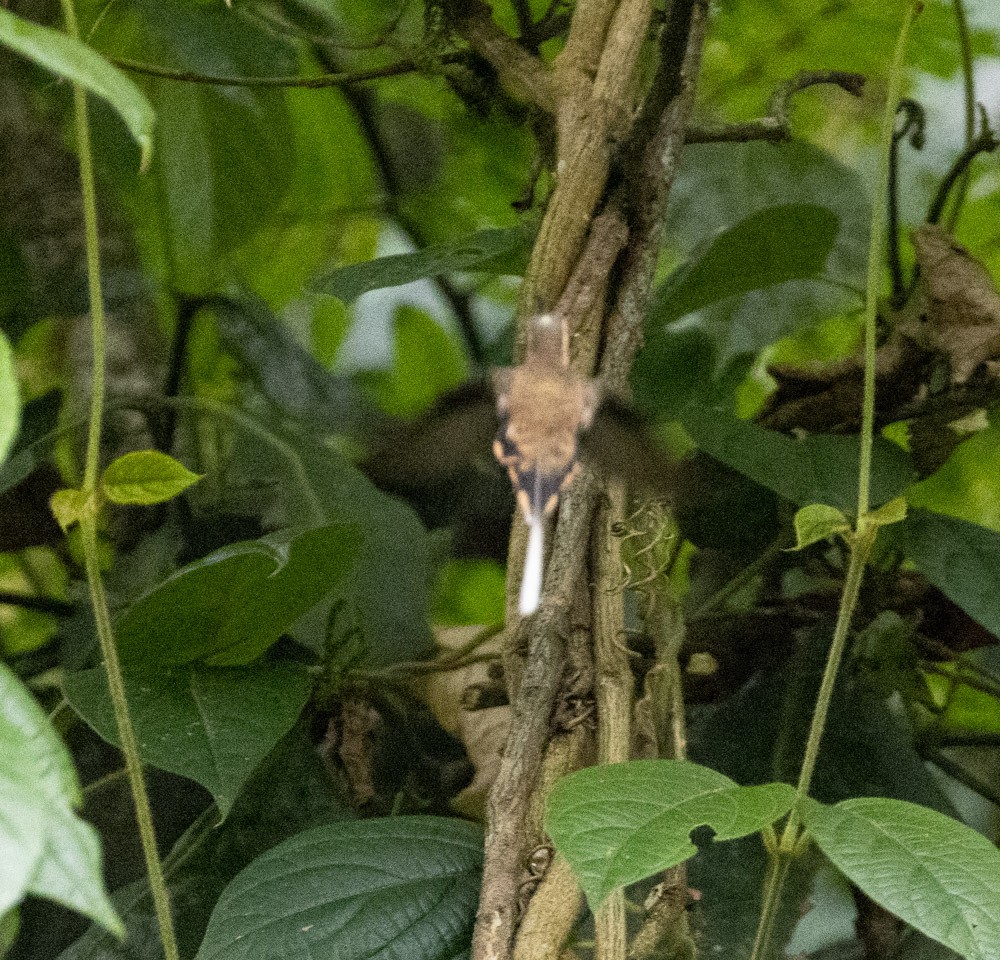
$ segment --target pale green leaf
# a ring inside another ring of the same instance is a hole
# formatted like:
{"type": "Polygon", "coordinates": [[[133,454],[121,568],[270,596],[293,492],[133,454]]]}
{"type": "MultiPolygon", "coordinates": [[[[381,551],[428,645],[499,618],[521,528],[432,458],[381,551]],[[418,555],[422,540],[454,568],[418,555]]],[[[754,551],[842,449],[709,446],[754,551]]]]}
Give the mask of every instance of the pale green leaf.
{"type": "Polygon", "coordinates": [[[837,508],[822,504],[812,504],[801,508],[796,513],[794,519],[796,538],[795,550],[801,550],[819,541],[840,535],[845,536],[851,533],[851,526],[846,516],[837,508]]]}
{"type": "Polygon", "coordinates": [[[545,826],[556,847],[569,861],[594,910],[612,890],[640,880],[687,860],[698,851],[689,836],[697,827],[711,826],[717,841],[735,839],[764,829],[788,812],[794,799],[794,789],[783,782],[743,788],[716,771],[685,761],[645,760],[583,769],[559,781],[551,793],[545,826]]]}
{"type": "Polygon", "coordinates": [[[906,497],[896,497],[870,513],[866,516],[866,523],[873,526],[886,526],[901,522],[906,518],[908,507],[906,497]]]}
{"type": "Polygon", "coordinates": [[[61,32],[26,20],[0,6],[0,43],[58,75],[77,83],[108,102],[122,118],[141,149],[141,167],[145,169],[151,156],[154,112],[146,97],[129,78],[95,51],[81,42],[61,32]]]}
{"type": "Polygon", "coordinates": [[[20,404],[18,383],[12,350],[6,336],[0,331],[0,465],[5,461],[19,430],[20,414],[20,404]]]}
{"type": "Polygon", "coordinates": [[[173,498],[201,479],[201,475],[189,471],[185,466],[166,454],[155,450],[145,450],[127,453],[114,460],[105,470],[101,479],[101,489],[109,501],[119,504],[153,505],[164,502],[173,498]]]}
{"type": "Polygon", "coordinates": [[[53,899],[90,917],[111,932],[119,933],[122,927],[104,889],[99,839],[93,829],[77,817],[72,809],[80,800],[79,788],[69,754],[35,699],[8,668],[0,662],[0,915],[18,904],[28,892],[53,899]]]}
{"type": "Polygon", "coordinates": [[[802,808],[807,829],[819,848],[855,884],[873,900],[921,932],[970,960],[998,960],[1000,956],[1000,851],[983,836],[962,823],[933,810],[902,801],[882,798],[857,798],[826,807],[812,800],[802,808]]]}
{"type": "Polygon", "coordinates": [[[50,499],[50,508],[60,526],[65,533],[75,524],[95,516],[99,507],[99,501],[95,494],[79,489],[64,488],[55,492],[50,499]]]}

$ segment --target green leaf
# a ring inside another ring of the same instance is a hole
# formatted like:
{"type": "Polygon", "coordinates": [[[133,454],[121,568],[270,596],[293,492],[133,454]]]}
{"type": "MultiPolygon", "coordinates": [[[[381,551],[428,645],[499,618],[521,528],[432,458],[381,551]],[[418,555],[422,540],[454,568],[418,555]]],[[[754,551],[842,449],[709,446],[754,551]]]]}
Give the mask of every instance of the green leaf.
{"type": "Polygon", "coordinates": [[[318,278],[311,286],[318,292],[339,298],[346,303],[352,302],[364,293],[378,289],[397,286],[417,280],[454,272],[479,271],[494,273],[519,273],[523,269],[532,239],[523,227],[482,231],[409,254],[398,254],[340,268],[318,278]]]}
{"type": "Polygon", "coordinates": [[[127,453],[119,457],[106,468],[101,479],[101,490],[109,501],[119,504],[133,504],[150,505],[164,502],[178,495],[202,478],[168,455],[155,450],[145,450],[127,453]]]}
{"type": "Polygon", "coordinates": [[[4,463],[18,434],[21,412],[20,408],[19,389],[14,362],[13,352],[5,335],[0,330],[0,464],[4,463]]]}
{"type": "Polygon", "coordinates": [[[80,802],[80,791],[68,752],[38,704],[11,671],[0,662],[0,915],[16,905],[28,893],[50,898],[87,915],[115,934],[123,929],[104,889],[99,839],[93,829],[74,814],[72,808],[80,802]]]}
{"type": "MultiPolygon", "coordinates": [[[[428,588],[431,576],[427,533],[412,509],[400,500],[381,492],[346,459],[309,437],[300,435],[290,438],[301,458],[311,487],[327,516],[356,526],[363,538],[357,564],[337,587],[333,597],[339,608],[335,628],[342,635],[356,631],[363,644],[365,666],[373,668],[430,655],[434,647],[428,620],[428,588]]],[[[299,496],[291,505],[293,519],[302,519],[312,514],[312,507],[299,496]]],[[[326,620],[314,626],[325,636],[326,620]]],[[[323,610],[320,606],[310,618],[323,610]]]]}
{"type": "Polygon", "coordinates": [[[698,851],[689,837],[698,826],[712,826],[717,841],[744,837],[774,823],[789,810],[796,794],[790,785],[779,783],[744,788],[716,771],[685,761],[646,760],[586,768],[560,780],[550,794],[545,826],[557,849],[567,858],[588,897],[591,908],[595,911],[609,892],[685,861],[698,851]]]}
{"type": "Polygon", "coordinates": [[[68,531],[72,526],[86,519],[92,519],[97,513],[99,509],[99,499],[95,492],[88,493],[81,489],[64,488],[55,492],[50,499],[50,507],[52,512],[64,533],[68,531]]]}
{"type": "Polygon", "coordinates": [[[392,371],[375,371],[369,377],[381,405],[388,413],[402,417],[412,417],[424,412],[440,395],[464,382],[469,374],[462,350],[439,324],[427,312],[405,305],[397,309],[394,316],[395,338],[395,361],[392,371]]]}
{"type": "Polygon", "coordinates": [[[912,510],[899,529],[906,552],[929,581],[994,635],[1000,636],[1000,534],[978,525],[923,509],[912,510]]]}
{"type": "Polygon", "coordinates": [[[202,478],[202,474],[194,473],[170,456],[157,450],[137,450],[124,454],[110,463],[101,478],[101,488],[107,498],[113,503],[130,503],[147,504],[162,503],[172,499],[202,478]]]}
{"type": "Polygon", "coordinates": [[[830,209],[813,204],[786,204],[757,211],[711,238],[665,281],[657,292],[652,309],[651,322],[668,324],[694,311],[726,299],[794,280],[814,277],[823,272],[838,233],[839,219],[830,209]]]}
{"type": "MultiPolygon", "coordinates": [[[[297,719],[309,696],[310,680],[302,669],[281,665],[259,665],[249,668],[231,669],[196,667],[128,671],[125,676],[127,697],[143,761],[197,781],[211,792],[225,818],[243,784],[297,719]]],[[[118,746],[118,734],[104,667],[66,675],[63,692],[74,709],[107,741],[118,746]]]]}
{"type": "MultiPolygon", "coordinates": [[[[866,187],[859,175],[824,151],[800,141],[778,145],[763,143],[693,145],[685,148],[681,174],[671,194],[667,235],[689,250],[705,250],[720,229],[736,230],[736,225],[759,216],[777,226],[800,219],[810,233],[802,235],[803,254],[788,250],[795,235],[759,236],[761,248],[781,250],[802,276],[755,288],[744,282],[745,292],[713,301],[701,308],[696,325],[711,335],[721,367],[736,356],[755,353],[786,335],[857,304],[859,296],[843,290],[843,282],[863,287],[869,214],[865,201],[866,187]],[[832,223],[836,230],[821,273],[806,274],[822,256],[832,223]],[[826,213],[811,214],[818,207],[826,213]]],[[[746,261],[734,261],[730,266],[739,277],[758,272],[750,231],[743,234],[746,261]]],[[[761,266],[758,279],[781,277],[781,266],[761,266]]],[[[653,344],[668,325],[653,324],[646,341],[653,344]]],[[[726,264],[713,258],[721,268],[726,264]]]]}
{"type": "MultiPolygon", "coordinates": [[[[846,511],[856,509],[859,445],[856,438],[827,435],[809,435],[800,440],[737,418],[723,409],[690,405],[681,414],[681,422],[702,450],[798,505],[825,503],[846,511]]],[[[884,503],[905,491],[915,477],[909,456],[889,441],[877,437],[874,447],[871,500],[876,504],[884,503]]]]}
{"type": "Polygon", "coordinates": [[[335,824],[301,833],[258,858],[230,884],[218,902],[196,960],[269,960],[281,956],[335,956],[340,960],[360,960],[377,957],[404,957],[408,960],[452,960],[467,951],[478,902],[483,838],[478,827],[461,821],[429,817],[397,817],[335,824]]]}
{"type": "MultiPolygon", "coordinates": [[[[142,82],[157,115],[157,154],[151,177],[139,193],[127,182],[118,186],[137,223],[166,224],[151,246],[162,255],[173,285],[188,294],[219,290],[234,252],[270,223],[290,185],[295,143],[284,90],[222,87],[143,77],[142,82]]],[[[184,0],[134,0],[127,16],[103,18],[99,33],[103,47],[114,54],[208,75],[270,76],[295,74],[299,68],[295,48],[252,17],[233,13],[225,4],[189,3],[184,0]]]]}
{"type": "MultiPolygon", "coordinates": [[[[352,817],[350,805],[339,793],[307,732],[308,723],[300,721],[248,780],[223,824],[214,823],[207,812],[178,839],[170,858],[176,861],[167,878],[181,957],[193,958],[199,948],[216,902],[230,881],[262,853],[300,832],[352,817]]],[[[164,960],[147,879],[117,889],[111,898],[127,926],[128,960],[164,960]]],[[[123,960],[121,944],[100,928],[93,927],[58,956],[60,960],[123,960]]]]}
{"type": "Polygon", "coordinates": [[[152,132],[155,118],[152,107],[137,86],[124,74],[85,44],[59,31],[27,21],[0,7],[0,43],[47,69],[80,85],[108,102],[122,118],[141,150],[141,168],[146,169],[152,150],[152,132]]]}
{"type": "Polygon", "coordinates": [[[902,522],[907,517],[908,505],[905,497],[896,497],[889,501],[879,508],[869,513],[866,517],[866,524],[879,527],[887,526],[902,522]]]}
{"type": "MultiPolygon", "coordinates": [[[[261,299],[243,296],[238,299],[214,297],[211,302],[219,332],[226,346],[246,366],[264,395],[283,413],[330,432],[342,432],[354,436],[370,436],[385,428],[386,420],[351,377],[333,375],[298,342],[283,321],[261,299]]],[[[324,305],[335,301],[323,300],[324,305]]]]}
{"type": "Polygon", "coordinates": [[[828,807],[811,800],[802,810],[808,831],[824,854],[859,888],[880,905],[931,938],[957,952],[967,960],[998,960],[1000,956],[1000,851],[982,835],[948,816],[904,801],[876,798],[857,798],[828,807]]]}
{"type": "Polygon", "coordinates": [[[332,525],[303,531],[288,531],[256,540],[229,545],[181,569],[132,605],[121,619],[115,634],[123,661],[142,664],[180,665],[202,660],[217,665],[238,665],[253,661],[349,575],[362,547],[355,527],[332,525]]]}
{"type": "Polygon", "coordinates": [[[838,535],[847,536],[852,532],[851,525],[846,516],[836,508],[821,504],[812,504],[802,508],[796,512],[794,519],[796,542],[795,550],[801,550],[821,540],[832,538],[838,535]]]}

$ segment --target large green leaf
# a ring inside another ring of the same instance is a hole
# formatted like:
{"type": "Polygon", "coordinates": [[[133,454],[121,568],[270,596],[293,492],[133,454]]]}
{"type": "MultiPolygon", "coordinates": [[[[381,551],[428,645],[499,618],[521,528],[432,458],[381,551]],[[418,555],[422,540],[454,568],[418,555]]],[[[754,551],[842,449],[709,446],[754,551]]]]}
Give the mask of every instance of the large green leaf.
{"type": "Polygon", "coordinates": [[[523,227],[482,231],[412,253],[393,255],[337,269],[318,278],[312,285],[316,291],[350,302],[371,290],[397,286],[417,280],[453,272],[480,271],[499,273],[517,273],[523,270],[532,237],[523,227]]]}
{"type": "MultiPolygon", "coordinates": [[[[856,438],[827,435],[811,435],[799,440],[740,419],[721,409],[691,406],[681,412],[681,421],[700,449],[798,505],[824,503],[852,513],[856,509],[859,445],[856,438]]],[[[882,504],[901,494],[916,477],[908,455],[889,441],[877,438],[874,452],[871,492],[873,504],[882,504]]]]}
{"type": "Polygon", "coordinates": [[[873,900],[928,936],[961,954],[967,960],[997,960],[1000,956],[1000,852],[991,842],[964,824],[932,810],[902,801],[879,798],[856,798],[828,807],[811,800],[803,810],[806,827],[818,846],[843,873],[873,900]]]}
{"type": "Polygon", "coordinates": [[[181,569],[136,602],[126,612],[118,624],[117,640],[122,659],[145,667],[151,664],[178,665],[204,660],[216,665],[245,664],[255,659],[348,576],[360,553],[358,530],[339,524],[300,531],[291,531],[230,545],[181,569]]]}
{"type": "MultiPolygon", "coordinates": [[[[151,765],[191,778],[209,789],[225,817],[248,777],[295,722],[307,700],[311,681],[302,669],[278,665],[259,665],[237,669],[194,667],[132,671],[126,674],[126,691],[142,759],[151,765]]],[[[100,668],[66,675],[63,692],[75,710],[105,739],[118,746],[118,733],[104,669],[100,668]]]]}
{"type": "Polygon", "coordinates": [[[19,390],[12,350],[6,336],[0,331],[0,464],[4,463],[18,433],[21,412],[20,407],[19,390]]]}
{"type": "Polygon", "coordinates": [[[466,954],[478,901],[483,838],[478,827],[461,821],[426,817],[398,817],[336,824],[304,832],[259,857],[229,885],[217,904],[196,960],[272,960],[276,957],[336,956],[340,960],[398,957],[408,960],[450,960],[466,954]]]}
{"type": "Polygon", "coordinates": [[[838,216],[827,208],[813,204],[787,204],[757,211],[703,243],[660,287],[653,302],[650,323],[666,324],[714,303],[791,281],[815,277],[823,271],[838,232],[838,216]]]}
{"type": "MultiPolygon", "coordinates": [[[[694,323],[710,335],[722,368],[737,355],[753,354],[786,335],[857,304],[859,296],[844,290],[842,284],[860,286],[864,273],[869,215],[864,202],[866,188],[860,177],[829,154],[810,145],[795,141],[780,145],[757,143],[696,145],[685,149],[681,174],[671,194],[668,237],[693,254],[690,266],[713,281],[691,291],[663,319],[679,316],[678,309],[701,309],[694,323]],[[732,279],[724,278],[725,259],[712,255],[713,238],[722,230],[720,254],[736,247],[730,264],[732,279]],[[709,254],[709,264],[699,268],[698,263],[709,254]],[[736,295],[717,296],[728,288],[736,295]],[[772,250],[782,261],[768,259],[772,250]],[[822,258],[823,271],[814,271],[822,258]]],[[[646,341],[654,346],[661,336],[671,336],[669,323],[656,323],[657,310],[653,311],[646,341]]],[[[683,271],[667,282],[661,296],[684,277],[683,271]]],[[[651,361],[640,354],[640,370],[651,361]]]]}
{"type": "MultiPolygon", "coordinates": [[[[360,639],[364,664],[376,667],[429,655],[434,647],[428,619],[428,591],[430,580],[430,560],[427,534],[413,510],[401,501],[378,490],[368,479],[336,452],[301,434],[291,439],[303,463],[306,479],[323,512],[331,519],[349,523],[363,534],[357,562],[333,594],[338,613],[333,630],[338,637],[360,639]]],[[[289,489],[291,520],[301,522],[315,510],[293,487],[289,489]]],[[[314,621],[312,635],[326,633],[323,604],[308,618],[314,621]]]]}
{"type": "MultiPolygon", "coordinates": [[[[155,223],[160,231],[154,242],[157,256],[167,255],[172,287],[188,292],[206,292],[218,287],[233,251],[270,223],[288,187],[293,159],[293,138],[284,92],[272,89],[205,85],[142,77],[141,82],[157,112],[158,149],[152,170],[155,178],[141,195],[124,185],[123,199],[140,223],[155,223]]],[[[245,13],[216,4],[188,3],[178,0],[136,0],[125,14],[101,18],[101,48],[117,55],[208,75],[257,76],[296,74],[298,62],[292,45],[245,13]]]]}
{"type": "Polygon", "coordinates": [[[743,788],[716,771],[685,761],[647,760],[586,768],[559,781],[550,796],[545,826],[555,845],[571,864],[594,910],[611,891],[687,860],[698,851],[689,837],[694,829],[707,825],[714,829],[716,841],[740,838],[772,824],[790,810],[795,791],[783,782],[743,788]]]}
{"type": "Polygon", "coordinates": [[[142,167],[146,166],[152,149],[153,109],[143,94],[131,80],[96,52],[78,40],[56,30],[27,21],[0,6],[0,43],[51,71],[80,85],[108,102],[124,120],[131,134],[139,144],[142,154],[142,167]]]}
{"type": "Polygon", "coordinates": [[[48,898],[85,914],[112,932],[121,932],[121,923],[105,892],[102,874],[100,845],[96,833],[73,812],[81,797],[69,754],[38,704],[8,668],[0,663],[0,914],[5,913],[29,893],[48,898]]]}
{"type": "Polygon", "coordinates": [[[902,541],[908,555],[928,580],[994,635],[1000,636],[1000,534],[979,525],[923,509],[912,510],[900,527],[902,541]]]}

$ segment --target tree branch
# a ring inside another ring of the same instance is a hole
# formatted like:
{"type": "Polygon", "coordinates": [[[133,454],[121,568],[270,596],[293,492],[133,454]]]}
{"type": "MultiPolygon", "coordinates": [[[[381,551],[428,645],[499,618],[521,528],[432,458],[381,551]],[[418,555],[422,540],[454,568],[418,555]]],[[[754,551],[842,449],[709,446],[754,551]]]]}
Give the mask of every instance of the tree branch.
{"type": "Polygon", "coordinates": [[[510,95],[519,101],[532,104],[551,114],[556,108],[556,98],[549,70],[542,61],[519,44],[493,21],[491,8],[480,0],[449,0],[445,7],[449,21],[457,33],[463,37],[474,51],[486,60],[495,71],[501,84],[510,95]]]}

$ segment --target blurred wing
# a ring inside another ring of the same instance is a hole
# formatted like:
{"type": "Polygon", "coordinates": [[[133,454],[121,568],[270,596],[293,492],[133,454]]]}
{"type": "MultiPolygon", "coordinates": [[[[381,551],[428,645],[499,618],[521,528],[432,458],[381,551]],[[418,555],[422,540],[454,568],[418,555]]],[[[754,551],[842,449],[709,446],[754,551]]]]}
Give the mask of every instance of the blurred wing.
{"type": "Polygon", "coordinates": [[[428,413],[414,422],[394,426],[380,439],[374,450],[360,467],[377,485],[391,489],[412,488],[442,480],[462,470],[472,459],[489,451],[497,425],[496,402],[488,381],[472,381],[444,395],[428,413]]]}
{"type": "Polygon", "coordinates": [[[581,454],[602,473],[617,476],[650,494],[671,499],[676,488],[679,472],[679,462],[665,453],[650,434],[643,420],[635,411],[613,398],[607,398],[595,414],[591,427],[581,438],[581,454]]]}

